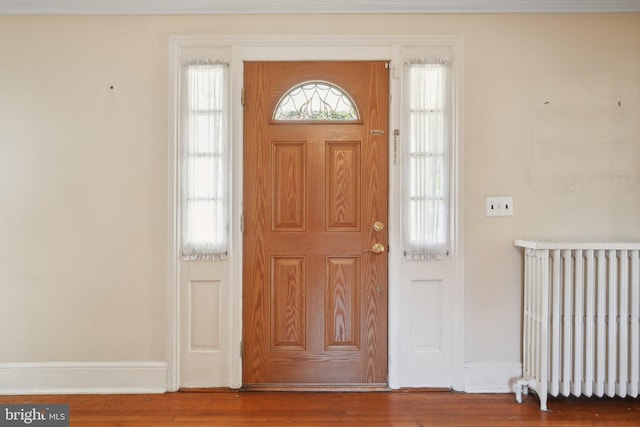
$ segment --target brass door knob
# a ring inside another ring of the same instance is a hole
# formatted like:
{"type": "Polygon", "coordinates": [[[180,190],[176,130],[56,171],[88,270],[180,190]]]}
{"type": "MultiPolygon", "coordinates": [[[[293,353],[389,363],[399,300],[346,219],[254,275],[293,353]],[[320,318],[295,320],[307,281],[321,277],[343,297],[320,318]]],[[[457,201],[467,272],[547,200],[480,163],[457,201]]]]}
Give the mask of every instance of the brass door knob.
{"type": "Polygon", "coordinates": [[[378,254],[385,252],[385,246],[379,243],[375,243],[370,250],[371,250],[371,252],[378,254]]]}

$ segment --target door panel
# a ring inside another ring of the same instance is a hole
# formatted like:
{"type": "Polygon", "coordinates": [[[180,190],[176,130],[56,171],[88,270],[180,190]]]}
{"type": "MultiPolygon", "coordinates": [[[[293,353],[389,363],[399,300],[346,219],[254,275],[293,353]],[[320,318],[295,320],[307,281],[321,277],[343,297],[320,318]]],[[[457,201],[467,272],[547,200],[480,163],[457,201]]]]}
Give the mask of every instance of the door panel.
{"type": "Polygon", "coordinates": [[[327,231],[360,231],[360,189],[361,185],[360,172],[360,144],[356,142],[341,142],[333,141],[327,143],[325,156],[326,160],[326,207],[327,205],[326,216],[327,231]]]}
{"type": "Polygon", "coordinates": [[[306,197],[304,184],[306,176],[306,146],[304,142],[274,142],[272,162],[273,167],[271,179],[272,187],[272,199],[271,204],[272,216],[272,231],[305,231],[305,201],[306,197]]]}
{"type": "Polygon", "coordinates": [[[384,62],[321,62],[285,63],[245,63],[244,200],[245,232],[244,236],[243,331],[244,348],[243,367],[243,384],[385,384],[387,376],[387,252],[378,253],[368,250],[378,243],[387,247],[387,230],[375,231],[372,226],[374,222],[387,223],[388,175],[387,164],[388,70],[384,62]],[[362,119],[355,122],[274,122],[272,114],[280,97],[291,87],[309,80],[329,81],[346,90],[357,104],[362,119]]]}
{"type": "Polygon", "coordinates": [[[281,256],[271,258],[271,327],[271,350],[275,351],[282,350],[305,350],[305,294],[306,280],[304,272],[305,258],[300,256],[285,257],[281,256]]]}
{"type": "Polygon", "coordinates": [[[325,308],[326,315],[325,336],[325,350],[358,350],[360,341],[359,315],[360,299],[360,259],[356,257],[327,257],[327,280],[325,308]]]}

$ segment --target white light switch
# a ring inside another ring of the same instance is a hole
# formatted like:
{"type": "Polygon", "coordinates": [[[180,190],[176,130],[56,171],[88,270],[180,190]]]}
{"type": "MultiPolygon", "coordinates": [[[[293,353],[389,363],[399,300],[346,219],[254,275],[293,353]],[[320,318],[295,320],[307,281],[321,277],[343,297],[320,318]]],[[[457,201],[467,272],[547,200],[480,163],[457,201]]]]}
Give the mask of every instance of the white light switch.
{"type": "Polygon", "coordinates": [[[485,198],[485,212],[486,216],[513,216],[513,198],[510,196],[493,196],[485,198]]]}

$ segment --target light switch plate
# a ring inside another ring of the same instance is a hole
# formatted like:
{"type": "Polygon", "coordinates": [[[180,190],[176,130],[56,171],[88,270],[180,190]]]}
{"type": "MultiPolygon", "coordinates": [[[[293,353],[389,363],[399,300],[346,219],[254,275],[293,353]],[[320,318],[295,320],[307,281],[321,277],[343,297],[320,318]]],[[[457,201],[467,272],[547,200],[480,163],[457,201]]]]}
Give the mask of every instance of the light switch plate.
{"type": "Polygon", "coordinates": [[[505,216],[513,216],[514,207],[513,206],[513,198],[510,196],[491,196],[485,198],[485,212],[486,216],[498,217],[505,216]]]}

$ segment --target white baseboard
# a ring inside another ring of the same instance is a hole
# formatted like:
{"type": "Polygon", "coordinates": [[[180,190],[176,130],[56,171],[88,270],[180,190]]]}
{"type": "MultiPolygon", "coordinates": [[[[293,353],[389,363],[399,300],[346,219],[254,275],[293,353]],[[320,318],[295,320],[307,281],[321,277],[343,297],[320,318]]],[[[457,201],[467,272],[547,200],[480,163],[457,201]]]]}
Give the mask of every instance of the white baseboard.
{"type": "Polygon", "coordinates": [[[464,371],[464,382],[465,386],[464,391],[470,393],[509,393],[514,392],[514,384],[522,375],[522,365],[519,363],[494,362],[492,363],[466,363],[464,371]]]}
{"type": "MultiPolygon", "coordinates": [[[[48,363],[0,363],[0,395],[41,394],[123,394],[146,393],[163,393],[167,391],[167,362],[50,362],[48,363]]],[[[464,370],[464,391],[470,393],[509,393],[514,391],[513,386],[522,374],[522,365],[518,363],[466,363],[464,370]]]]}
{"type": "Polygon", "coordinates": [[[167,362],[49,362],[47,363],[0,363],[0,395],[39,394],[123,394],[146,393],[162,393],[167,391],[167,362]]]}

